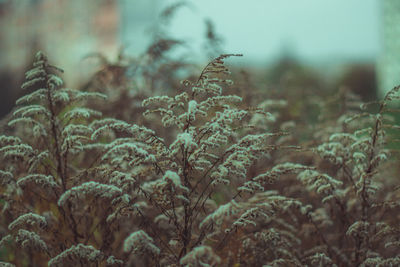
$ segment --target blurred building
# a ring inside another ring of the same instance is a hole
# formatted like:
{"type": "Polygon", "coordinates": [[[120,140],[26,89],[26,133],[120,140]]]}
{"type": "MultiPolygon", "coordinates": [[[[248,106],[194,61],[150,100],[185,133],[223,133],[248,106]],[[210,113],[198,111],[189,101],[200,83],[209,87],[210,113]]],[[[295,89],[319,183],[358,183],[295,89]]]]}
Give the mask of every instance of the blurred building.
{"type": "Polygon", "coordinates": [[[32,55],[38,50],[43,50],[49,57],[54,64],[66,70],[65,77],[67,81],[79,81],[80,77],[85,75],[86,69],[82,68],[81,61],[88,53],[99,52],[109,55],[116,52],[118,45],[119,11],[118,0],[88,0],[82,1],[60,0],[27,0],[21,1],[3,0],[0,4],[0,40],[1,57],[0,70],[8,69],[16,73],[27,66],[32,60],[32,55]]]}
{"type": "Polygon", "coordinates": [[[91,61],[83,60],[89,53],[99,52],[110,58],[115,58],[119,47],[119,35],[120,9],[117,0],[25,0],[21,1],[9,0],[0,0],[0,83],[2,87],[0,91],[0,118],[9,112],[17,98],[21,93],[19,88],[23,80],[23,73],[31,66],[34,54],[40,49],[48,55],[51,63],[65,70],[63,77],[68,87],[76,88],[92,74],[99,67],[91,61]]]}
{"type": "Polygon", "coordinates": [[[382,30],[381,34],[382,36],[382,53],[378,65],[378,76],[381,96],[383,94],[395,86],[400,85],[400,0],[381,0],[381,10],[382,30]]]}

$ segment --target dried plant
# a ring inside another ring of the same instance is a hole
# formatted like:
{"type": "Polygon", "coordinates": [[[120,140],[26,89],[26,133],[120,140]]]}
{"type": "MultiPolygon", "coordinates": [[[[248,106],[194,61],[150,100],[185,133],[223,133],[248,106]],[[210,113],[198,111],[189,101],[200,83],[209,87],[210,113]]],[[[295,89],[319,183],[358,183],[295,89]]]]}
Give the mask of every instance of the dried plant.
{"type": "Polygon", "coordinates": [[[145,96],[141,109],[146,120],[125,119],[123,114],[115,119],[104,94],[62,88],[62,79],[56,74],[61,70],[49,64],[43,53],[39,51],[22,87],[34,90],[17,101],[18,106],[8,124],[14,129],[9,135],[0,136],[1,171],[0,204],[2,215],[0,222],[0,258],[5,266],[68,266],[76,264],[80,266],[395,266],[399,264],[398,182],[391,166],[397,162],[396,157],[390,157],[388,142],[398,128],[391,117],[395,110],[390,102],[398,99],[399,86],[390,91],[382,101],[364,104],[354,97],[340,99],[343,107],[337,117],[330,117],[320,130],[303,142],[297,123],[280,119],[279,113],[287,103],[283,100],[265,100],[252,107],[240,97],[229,93],[233,82],[224,61],[237,54],[224,54],[211,61],[195,79],[185,80],[172,94],[145,96]],[[376,105],[377,113],[366,112],[370,105],[376,105]],[[93,105],[94,101],[105,101],[103,105],[93,105]],[[361,104],[361,110],[354,109],[361,104]]]}

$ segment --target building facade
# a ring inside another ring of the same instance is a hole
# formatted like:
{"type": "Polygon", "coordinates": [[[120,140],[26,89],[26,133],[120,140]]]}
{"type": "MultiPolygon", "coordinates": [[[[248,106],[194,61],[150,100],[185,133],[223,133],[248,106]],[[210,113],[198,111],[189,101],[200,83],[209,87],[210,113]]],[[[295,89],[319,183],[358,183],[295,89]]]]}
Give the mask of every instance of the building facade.
{"type": "Polygon", "coordinates": [[[381,34],[382,52],[378,64],[378,75],[380,95],[383,96],[387,91],[400,84],[400,0],[381,0],[381,19],[382,27],[381,34]]]}
{"type": "Polygon", "coordinates": [[[3,27],[0,27],[0,41],[1,56],[0,69],[7,69],[17,73],[27,67],[32,60],[32,56],[38,50],[44,51],[55,65],[65,69],[64,79],[68,81],[78,81],[86,75],[86,68],[82,66],[82,59],[90,53],[99,52],[111,57],[118,49],[118,30],[120,17],[119,12],[118,0],[88,0],[82,1],[60,0],[27,0],[25,1],[3,1],[0,7],[0,23],[3,27]]]}

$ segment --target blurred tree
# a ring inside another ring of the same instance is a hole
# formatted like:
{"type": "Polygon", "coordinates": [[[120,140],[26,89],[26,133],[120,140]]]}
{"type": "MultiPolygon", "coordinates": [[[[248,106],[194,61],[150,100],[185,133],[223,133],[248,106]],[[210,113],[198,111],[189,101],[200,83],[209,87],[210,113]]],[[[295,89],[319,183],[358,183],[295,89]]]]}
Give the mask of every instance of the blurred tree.
{"type": "Polygon", "coordinates": [[[360,96],[363,101],[371,101],[377,99],[377,85],[376,74],[374,65],[370,64],[357,64],[355,65],[351,65],[343,74],[341,78],[339,78],[337,88],[344,86],[348,87],[352,92],[360,96]]]}

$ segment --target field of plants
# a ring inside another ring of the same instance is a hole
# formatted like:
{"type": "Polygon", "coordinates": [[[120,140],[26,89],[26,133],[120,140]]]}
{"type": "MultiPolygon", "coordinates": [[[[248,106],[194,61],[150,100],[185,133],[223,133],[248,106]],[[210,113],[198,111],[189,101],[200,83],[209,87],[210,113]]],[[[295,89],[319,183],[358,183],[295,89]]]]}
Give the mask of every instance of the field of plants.
{"type": "Polygon", "coordinates": [[[37,53],[21,87],[24,91],[10,115],[1,121],[0,144],[0,266],[331,266],[400,266],[400,195],[398,141],[400,130],[398,112],[399,87],[393,88],[380,100],[358,95],[352,88],[342,87],[323,90],[320,82],[299,66],[287,64],[277,65],[276,72],[293,67],[299,78],[292,75],[276,82],[276,86],[268,86],[276,76],[261,77],[234,64],[244,57],[240,54],[217,54],[220,45],[209,24],[208,51],[215,57],[201,67],[167,55],[180,41],[158,36],[141,57],[131,58],[123,54],[114,62],[98,54],[103,66],[79,89],[65,87],[59,62],[54,62],[42,52],[37,53]]]}

